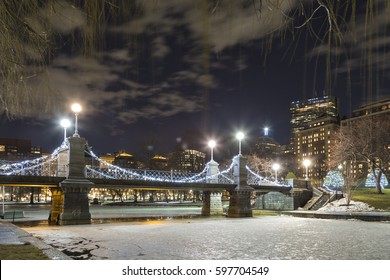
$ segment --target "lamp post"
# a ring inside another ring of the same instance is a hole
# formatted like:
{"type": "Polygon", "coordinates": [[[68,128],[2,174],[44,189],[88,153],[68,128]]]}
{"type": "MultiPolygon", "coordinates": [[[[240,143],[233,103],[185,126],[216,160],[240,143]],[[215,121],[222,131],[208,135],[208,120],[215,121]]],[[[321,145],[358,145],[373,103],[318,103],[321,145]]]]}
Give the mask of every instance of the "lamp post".
{"type": "Polygon", "coordinates": [[[264,136],[268,136],[269,134],[269,128],[268,127],[264,127],[264,136]]]}
{"type": "MultiPolygon", "coordinates": [[[[343,165],[341,164],[339,164],[338,167],[340,173],[342,174],[343,165]]],[[[337,185],[336,188],[336,195],[335,199],[337,200],[338,196],[339,185],[337,185]]]]}
{"type": "Polygon", "coordinates": [[[66,131],[67,129],[70,125],[70,121],[67,119],[63,119],[60,121],[60,125],[64,128],[64,142],[66,139],[67,134],[66,131]]]}
{"type": "Polygon", "coordinates": [[[278,171],[280,168],[280,164],[276,163],[274,163],[272,167],[272,168],[275,172],[275,182],[277,182],[278,178],[278,171]]]}
{"type": "Polygon", "coordinates": [[[210,150],[211,160],[210,160],[212,163],[213,159],[213,150],[216,145],[216,142],[214,140],[210,140],[208,143],[209,148],[210,146],[210,150]]]}
{"type": "Polygon", "coordinates": [[[6,187],[2,186],[2,214],[5,215],[5,193],[4,188],[6,187]]]}
{"type": "Polygon", "coordinates": [[[244,138],[245,136],[243,132],[238,132],[236,135],[237,140],[238,138],[239,144],[239,155],[241,155],[241,142],[244,138]]]}
{"type": "Polygon", "coordinates": [[[79,137],[78,130],[78,113],[81,112],[81,108],[82,109],[80,104],[76,103],[72,104],[71,108],[72,110],[75,114],[75,131],[73,136],[75,137],[79,137]]]}
{"type": "Polygon", "coordinates": [[[306,171],[306,176],[305,180],[307,181],[309,180],[308,173],[308,167],[309,167],[311,163],[309,159],[305,159],[303,162],[304,167],[305,165],[306,171]]]}

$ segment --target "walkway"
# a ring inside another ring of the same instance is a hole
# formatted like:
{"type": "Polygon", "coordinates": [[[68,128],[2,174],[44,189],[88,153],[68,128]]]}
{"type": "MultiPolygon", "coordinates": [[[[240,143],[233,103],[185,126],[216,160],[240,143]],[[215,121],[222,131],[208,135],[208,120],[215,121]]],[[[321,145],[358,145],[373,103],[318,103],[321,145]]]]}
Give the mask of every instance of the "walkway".
{"type": "MultiPolygon", "coordinates": [[[[61,227],[41,225],[20,229],[7,220],[0,220],[0,244],[22,244],[28,242],[39,248],[52,259],[70,259],[67,255],[55,249],[51,245],[61,248],[76,259],[196,259],[208,258],[215,259],[358,259],[390,259],[390,248],[384,243],[376,240],[389,240],[390,222],[338,221],[328,219],[345,219],[390,220],[390,212],[341,213],[337,212],[291,211],[282,214],[303,217],[324,218],[328,220],[310,218],[306,219],[285,216],[230,219],[223,217],[195,219],[187,218],[171,219],[180,216],[190,217],[200,215],[200,208],[188,207],[161,207],[157,208],[127,207],[95,207],[90,208],[95,221],[103,222],[107,220],[111,223],[61,227]],[[149,221],[125,222],[125,220],[136,219],[149,215],[149,221]],[[112,222],[118,218],[120,223],[112,222]],[[238,240],[232,243],[228,240],[238,240]],[[34,236],[41,238],[43,242],[34,236]]],[[[24,222],[46,220],[48,209],[26,211],[24,222]]]]}

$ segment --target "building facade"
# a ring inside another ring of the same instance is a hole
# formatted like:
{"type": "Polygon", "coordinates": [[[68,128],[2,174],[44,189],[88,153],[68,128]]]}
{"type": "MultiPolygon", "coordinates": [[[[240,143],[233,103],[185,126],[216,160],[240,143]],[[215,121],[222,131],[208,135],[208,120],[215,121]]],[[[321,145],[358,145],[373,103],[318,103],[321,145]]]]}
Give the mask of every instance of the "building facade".
{"type": "Polygon", "coordinates": [[[0,138],[0,160],[7,161],[17,161],[29,159],[37,158],[42,156],[42,151],[41,147],[36,147],[31,145],[31,140],[20,139],[4,138],[0,138]]]}
{"type": "MultiPolygon", "coordinates": [[[[344,129],[349,126],[358,126],[361,122],[367,120],[377,121],[381,121],[384,123],[390,123],[390,98],[389,98],[367,103],[361,106],[352,112],[352,117],[341,121],[341,129],[344,129]]],[[[357,179],[366,177],[369,172],[371,172],[370,168],[367,162],[363,161],[359,162],[354,162],[349,165],[353,173],[353,177],[357,179]]],[[[384,157],[385,161],[382,165],[386,176],[389,177],[390,175],[390,158],[385,156],[384,157]]],[[[390,138],[387,142],[380,144],[383,145],[383,154],[388,155],[390,151],[390,138]]]]}
{"type": "Polygon", "coordinates": [[[202,152],[192,149],[185,149],[183,150],[174,152],[169,155],[168,160],[168,164],[170,169],[176,171],[201,172],[205,167],[205,162],[206,154],[202,152]]]}
{"type": "Polygon", "coordinates": [[[339,128],[338,118],[327,117],[314,120],[308,124],[308,128],[298,131],[295,134],[294,150],[296,157],[296,162],[298,167],[299,173],[302,177],[306,177],[306,169],[303,164],[304,159],[308,159],[310,162],[308,169],[308,177],[316,183],[321,184],[326,175],[329,170],[329,163],[331,159],[331,150],[334,143],[334,136],[337,132],[339,128]]]}
{"type": "Polygon", "coordinates": [[[320,186],[328,170],[328,164],[330,160],[330,155],[332,144],[332,138],[339,128],[339,117],[337,99],[332,96],[324,96],[305,100],[292,102],[290,107],[291,117],[291,124],[292,130],[290,144],[290,149],[294,155],[299,177],[306,178],[306,169],[303,165],[304,160],[309,160],[310,164],[308,167],[308,177],[320,186]]]}
{"type": "Polygon", "coordinates": [[[254,146],[254,153],[261,158],[276,159],[280,157],[282,153],[282,148],[280,144],[274,139],[273,138],[268,136],[269,135],[265,135],[261,137],[259,137],[254,146]]]}

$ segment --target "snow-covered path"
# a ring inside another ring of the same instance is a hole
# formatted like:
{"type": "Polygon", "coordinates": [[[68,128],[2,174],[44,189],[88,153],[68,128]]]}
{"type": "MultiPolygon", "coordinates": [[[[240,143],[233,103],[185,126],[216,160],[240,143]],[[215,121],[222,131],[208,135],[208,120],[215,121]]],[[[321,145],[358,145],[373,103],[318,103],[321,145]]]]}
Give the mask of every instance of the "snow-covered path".
{"type": "Polygon", "coordinates": [[[382,222],[367,222],[351,220],[331,220],[304,218],[298,218],[285,216],[236,219],[221,218],[166,220],[68,226],[44,226],[24,228],[35,236],[56,247],[77,259],[107,259],[116,260],[139,259],[243,259],[380,259],[390,260],[390,223],[382,222]]]}

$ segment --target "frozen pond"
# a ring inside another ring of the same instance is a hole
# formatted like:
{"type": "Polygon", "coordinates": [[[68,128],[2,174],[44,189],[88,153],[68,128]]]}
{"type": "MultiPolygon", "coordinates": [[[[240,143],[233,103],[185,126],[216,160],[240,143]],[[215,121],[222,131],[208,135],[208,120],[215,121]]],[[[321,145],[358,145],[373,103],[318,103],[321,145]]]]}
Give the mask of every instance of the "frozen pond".
{"type": "Polygon", "coordinates": [[[24,229],[76,259],[108,259],[115,260],[144,259],[148,260],[159,259],[171,260],[176,259],[212,259],[216,260],[231,259],[280,259],[285,260],[296,259],[300,260],[325,259],[335,260],[340,259],[362,260],[377,259],[390,260],[390,223],[380,222],[367,222],[352,220],[331,220],[289,217],[290,216],[268,216],[254,218],[232,219],[222,217],[216,218],[173,219],[162,220],[69,226],[46,226],[28,227],[24,229]]]}

